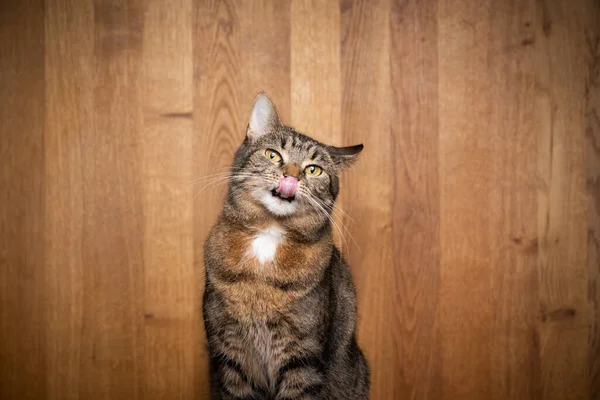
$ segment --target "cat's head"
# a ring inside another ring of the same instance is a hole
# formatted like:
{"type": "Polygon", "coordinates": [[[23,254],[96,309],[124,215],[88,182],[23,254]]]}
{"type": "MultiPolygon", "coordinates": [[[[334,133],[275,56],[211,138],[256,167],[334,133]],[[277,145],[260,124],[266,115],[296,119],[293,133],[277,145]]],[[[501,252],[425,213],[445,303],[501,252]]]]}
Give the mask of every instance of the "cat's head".
{"type": "Polygon", "coordinates": [[[339,174],[354,162],[363,148],[362,144],[349,147],[336,147],[321,143],[282,124],[274,105],[266,94],[260,92],[255,99],[250,116],[245,139],[234,157],[229,197],[241,208],[262,207],[266,213],[279,218],[308,215],[318,219],[324,219],[330,212],[338,194],[339,174]]]}

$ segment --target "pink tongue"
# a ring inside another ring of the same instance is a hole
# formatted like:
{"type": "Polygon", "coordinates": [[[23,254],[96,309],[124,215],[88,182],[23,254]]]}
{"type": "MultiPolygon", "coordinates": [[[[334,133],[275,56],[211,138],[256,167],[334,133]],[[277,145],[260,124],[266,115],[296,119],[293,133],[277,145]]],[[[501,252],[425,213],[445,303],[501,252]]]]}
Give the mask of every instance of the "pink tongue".
{"type": "Polygon", "coordinates": [[[287,198],[294,196],[295,194],[298,183],[298,181],[295,177],[291,176],[287,176],[280,179],[279,186],[276,190],[282,197],[287,198]]]}

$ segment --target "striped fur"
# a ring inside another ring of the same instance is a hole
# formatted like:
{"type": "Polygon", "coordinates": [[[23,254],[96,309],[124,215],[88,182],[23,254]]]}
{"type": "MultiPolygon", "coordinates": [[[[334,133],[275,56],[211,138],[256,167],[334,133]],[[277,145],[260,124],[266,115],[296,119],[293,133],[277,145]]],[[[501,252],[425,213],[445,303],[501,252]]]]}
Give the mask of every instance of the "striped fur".
{"type": "Polygon", "coordinates": [[[203,313],[210,357],[211,399],[343,399],[352,400],[367,399],[369,387],[369,368],[356,339],[356,300],[355,289],[347,265],[332,240],[332,228],[328,216],[338,194],[338,174],[352,162],[362,147],[340,148],[324,145],[280,123],[270,100],[261,104],[266,109],[252,110],[260,119],[249,124],[255,131],[249,133],[234,157],[230,186],[223,210],[204,245],[206,274],[203,302],[203,313]],[[320,165],[324,172],[320,177],[300,177],[300,192],[293,201],[295,212],[284,216],[271,212],[261,199],[275,187],[282,170],[291,164],[302,167],[308,163],[320,165]],[[266,149],[274,149],[282,154],[282,163],[275,164],[263,157],[266,149]],[[310,196],[317,198],[324,207],[321,211],[306,199],[310,196]],[[264,243],[268,246],[263,252],[255,247],[264,243]],[[268,232],[275,232],[272,239],[268,232]]]}

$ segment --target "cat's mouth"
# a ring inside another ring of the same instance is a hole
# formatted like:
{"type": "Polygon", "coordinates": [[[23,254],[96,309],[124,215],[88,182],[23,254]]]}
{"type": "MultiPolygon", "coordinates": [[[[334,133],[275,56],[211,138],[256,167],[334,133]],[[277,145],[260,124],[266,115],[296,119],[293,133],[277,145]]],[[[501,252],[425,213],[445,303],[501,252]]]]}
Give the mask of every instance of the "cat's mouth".
{"type": "Polygon", "coordinates": [[[284,197],[279,193],[278,193],[276,188],[275,188],[271,190],[271,192],[272,196],[277,198],[291,203],[292,202],[295,200],[295,195],[294,195],[290,197],[284,197]]]}

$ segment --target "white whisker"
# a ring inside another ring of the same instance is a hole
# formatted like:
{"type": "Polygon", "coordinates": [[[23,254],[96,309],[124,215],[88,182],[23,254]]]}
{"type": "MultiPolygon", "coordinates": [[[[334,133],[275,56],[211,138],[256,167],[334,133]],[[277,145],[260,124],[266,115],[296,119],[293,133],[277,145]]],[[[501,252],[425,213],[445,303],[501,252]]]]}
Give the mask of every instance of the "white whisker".
{"type": "MultiPolygon", "coordinates": [[[[315,196],[307,192],[305,193],[303,192],[304,197],[310,202],[308,203],[313,203],[319,207],[325,215],[332,223],[336,227],[346,246],[348,246],[348,243],[340,227],[333,217],[332,211],[330,207],[321,200],[315,196]]],[[[344,223],[340,219],[338,222],[348,234],[355,245],[362,255],[362,252],[356,241],[351,233],[344,223]]]]}
{"type": "MultiPolygon", "coordinates": [[[[341,219],[342,218],[338,216],[339,220],[338,221],[351,238],[354,243],[361,254],[362,254],[362,252],[360,248],[354,238],[350,231],[341,219]]],[[[318,202],[320,202],[322,205],[327,206],[327,205],[323,203],[323,201],[315,197],[314,199],[318,202]]]]}
{"type": "Polygon", "coordinates": [[[248,179],[248,181],[273,183],[273,181],[259,175],[248,173],[235,173],[233,174],[214,178],[202,188],[194,195],[194,199],[201,193],[207,190],[216,188],[224,184],[234,182],[235,180],[248,179]]]}
{"type": "Polygon", "coordinates": [[[207,175],[194,179],[186,184],[192,184],[205,179],[215,176],[232,174],[237,173],[242,169],[238,167],[225,166],[227,167],[224,167],[218,168],[214,171],[219,171],[221,172],[216,172],[212,174],[207,175]],[[222,171],[226,169],[229,171],[222,171]]]}
{"type": "Polygon", "coordinates": [[[348,246],[347,240],[346,239],[341,229],[334,219],[333,219],[328,211],[320,204],[317,201],[316,197],[315,197],[309,193],[302,193],[306,196],[305,197],[313,207],[316,211],[318,209],[314,207],[314,206],[318,207],[332,224],[338,231],[340,235],[346,246],[348,246]]]}

